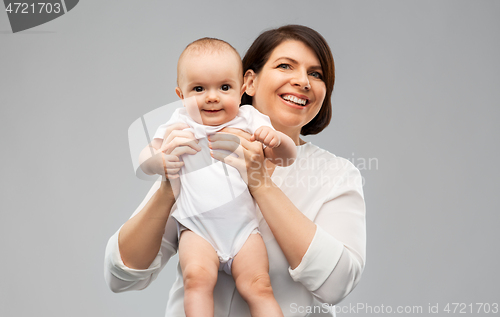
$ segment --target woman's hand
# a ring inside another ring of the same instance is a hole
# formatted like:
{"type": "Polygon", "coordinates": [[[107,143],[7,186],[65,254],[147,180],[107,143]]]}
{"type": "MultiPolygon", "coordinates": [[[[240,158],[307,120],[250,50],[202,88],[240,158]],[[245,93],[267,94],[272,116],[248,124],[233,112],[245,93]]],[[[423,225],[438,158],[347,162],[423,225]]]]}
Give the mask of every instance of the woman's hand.
{"type": "Polygon", "coordinates": [[[212,150],[212,157],[234,167],[239,171],[241,176],[247,184],[251,193],[253,193],[263,186],[272,182],[266,168],[266,162],[261,143],[257,141],[250,141],[252,135],[239,129],[231,128],[224,128],[219,132],[209,137],[209,145],[212,150]],[[219,150],[227,150],[237,155],[225,155],[219,150]]]}
{"type": "Polygon", "coordinates": [[[141,169],[147,174],[152,175],[156,174],[162,176],[162,187],[171,187],[175,197],[177,197],[179,190],[179,177],[178,173],[180,169],[184,164],[180,157],[185,154],[195,154],[202,149],[192,133],[183,129],[190,128],[187,124],[181,123],[177,123],[168,127],[162,139],[154,139],[149,146],[142,151],[139,160],[141,165],[141,169]]]}
{"type": "Polygon", "coordinates": [[[189,154],[194,154],[201,150],[201,148],[198,144],[198,140],[197,140],[192,132],[183,130],[190,127],[184,123],[177,123],[167,127],[160,150],[166,154],[171,154],[177,156],[188,153],[189,154]]]}
{"type": "Polygon", "coordinates": [[[176,123],[166,129],[163,140],[159,149],[162,154],[162,176],[166,179],[176,179],[179,177],[178,172],[184,163],[180,160],[180,156],[187,154],[195,154],[202,149],[198,144],[198,142],[192,132],[183,130],[190,127],[184,123],[176,123]]]}
{"type": "Polygon", "coordinates": [[[183,130],[190,127],[184,123],[177,123],[168,127],[164,135],[163,140],[159,149],[162,161],[162,175],[163,185],[166,185],[166,180],[168,179],[175,198],[177,198],[180,190],[179,174],[178,173],[180,169],[184,164],[179,157],[185,154],[195,154],[201,150],[197,140],[192,132],[183,130]]]}

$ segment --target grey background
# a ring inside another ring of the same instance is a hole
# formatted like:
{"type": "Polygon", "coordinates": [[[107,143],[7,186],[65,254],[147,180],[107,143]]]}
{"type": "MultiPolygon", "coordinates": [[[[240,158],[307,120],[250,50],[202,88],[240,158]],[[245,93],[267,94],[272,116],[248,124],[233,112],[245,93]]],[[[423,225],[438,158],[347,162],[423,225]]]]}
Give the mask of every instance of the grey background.
{"type": "Polygon", "coordinates": [[[368,233],[367,265],[361,283],[340,306],[361,303],[373,306],[423,305],[425,317],[429,302],[442,308],[448,303],[500,303],[499,254],[498,136],[500,69],[500,1],[203,1],[191,2],[145,1],[91,1],[81,1],[71,12],[49,23],[12,35],[5,11],[0,11],[1,196],[0,247],[0,316],[163,316],[176,258],[169,263],[156,282],[144,291],[115,294],[106,288],[103,277],[103,259],[106,242],[137,206],[152,184],[134,177],[126,132],[131,123],[145,113],[178,99],[174,93],[176,60],[185,45],[202,36],[221,37],[234,45],[242,55],[261,31],[288,23],[306,24],[323,34],[332,48],[337,68],[337,79],[333,97],[334,115],[331,126],[319,135],[307,139],[337,155],[353,160],[356,166],[372,157],[372,166],[359,166],[365,179],[368,233]]]}

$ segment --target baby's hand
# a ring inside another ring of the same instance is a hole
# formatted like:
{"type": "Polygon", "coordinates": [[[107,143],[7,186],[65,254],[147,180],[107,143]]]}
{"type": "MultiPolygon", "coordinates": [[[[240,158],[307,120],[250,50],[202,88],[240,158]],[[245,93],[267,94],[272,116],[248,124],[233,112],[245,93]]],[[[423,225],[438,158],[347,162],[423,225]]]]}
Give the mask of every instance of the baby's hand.
{"type": "Polygon", "coordinates": [[[254,141],[256,140],[261,142],[270,148],[276,148],[281,145],[281,140],[279,134],[273,129],[269,127],[265,126],[261,126],[261,127],[257,129],[250,139],[250,141],[254,141]]]}

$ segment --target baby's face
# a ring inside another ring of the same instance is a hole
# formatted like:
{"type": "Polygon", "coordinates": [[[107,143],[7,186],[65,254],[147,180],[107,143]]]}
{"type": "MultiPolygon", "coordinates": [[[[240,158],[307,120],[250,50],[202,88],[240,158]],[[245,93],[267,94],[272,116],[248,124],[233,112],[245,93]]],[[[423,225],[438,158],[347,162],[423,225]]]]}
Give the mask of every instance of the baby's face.
{"type": "Polygon", "coordinates": [[[191,53],[184,57],[180,65],[178,82],[179,86],[175,89],[178,96],[183,99],[187,98],[191,101],[196,100],[197,107],[191,102],[185,102],[185,105],[191,118],[197,122],[204,125],[216,126],[230,121],[235,118],[239,110],[239,106],[242,93],[242,84],[243,80],[240,66],[241,62],[236,54],[229,52],[219,52],[217,53],[191,53]]]}

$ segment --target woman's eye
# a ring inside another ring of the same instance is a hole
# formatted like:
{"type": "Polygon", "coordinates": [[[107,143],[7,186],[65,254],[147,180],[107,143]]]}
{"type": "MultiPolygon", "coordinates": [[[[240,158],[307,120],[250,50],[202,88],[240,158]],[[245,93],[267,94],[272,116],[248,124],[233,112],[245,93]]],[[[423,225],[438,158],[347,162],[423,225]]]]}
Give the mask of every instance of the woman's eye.
{"type": "Polygon", "coordinates": [[[221,86],[221,90],[224,91],[228,91],[230,89],[230,85],[226,84],[225,84],[221,86]]]}
{"type": "Polygon", "coordinates": [[[202,92],[203,91],[203,87],[199,86],[197,86],[192,89],[197,92],[202,92]]]}
{"type": "Polygon", "coordinates": [[[280,64],[276,67],[279,68],[286,69],[290,69],[290,65],[286,64],[280,64]]]}
{"type": "Polygon", "coordinates": [[[316,78],[321,79],[322,79],[322,74],[318,72],[314,72],[310,73],[310,75],[316,78]]]}

